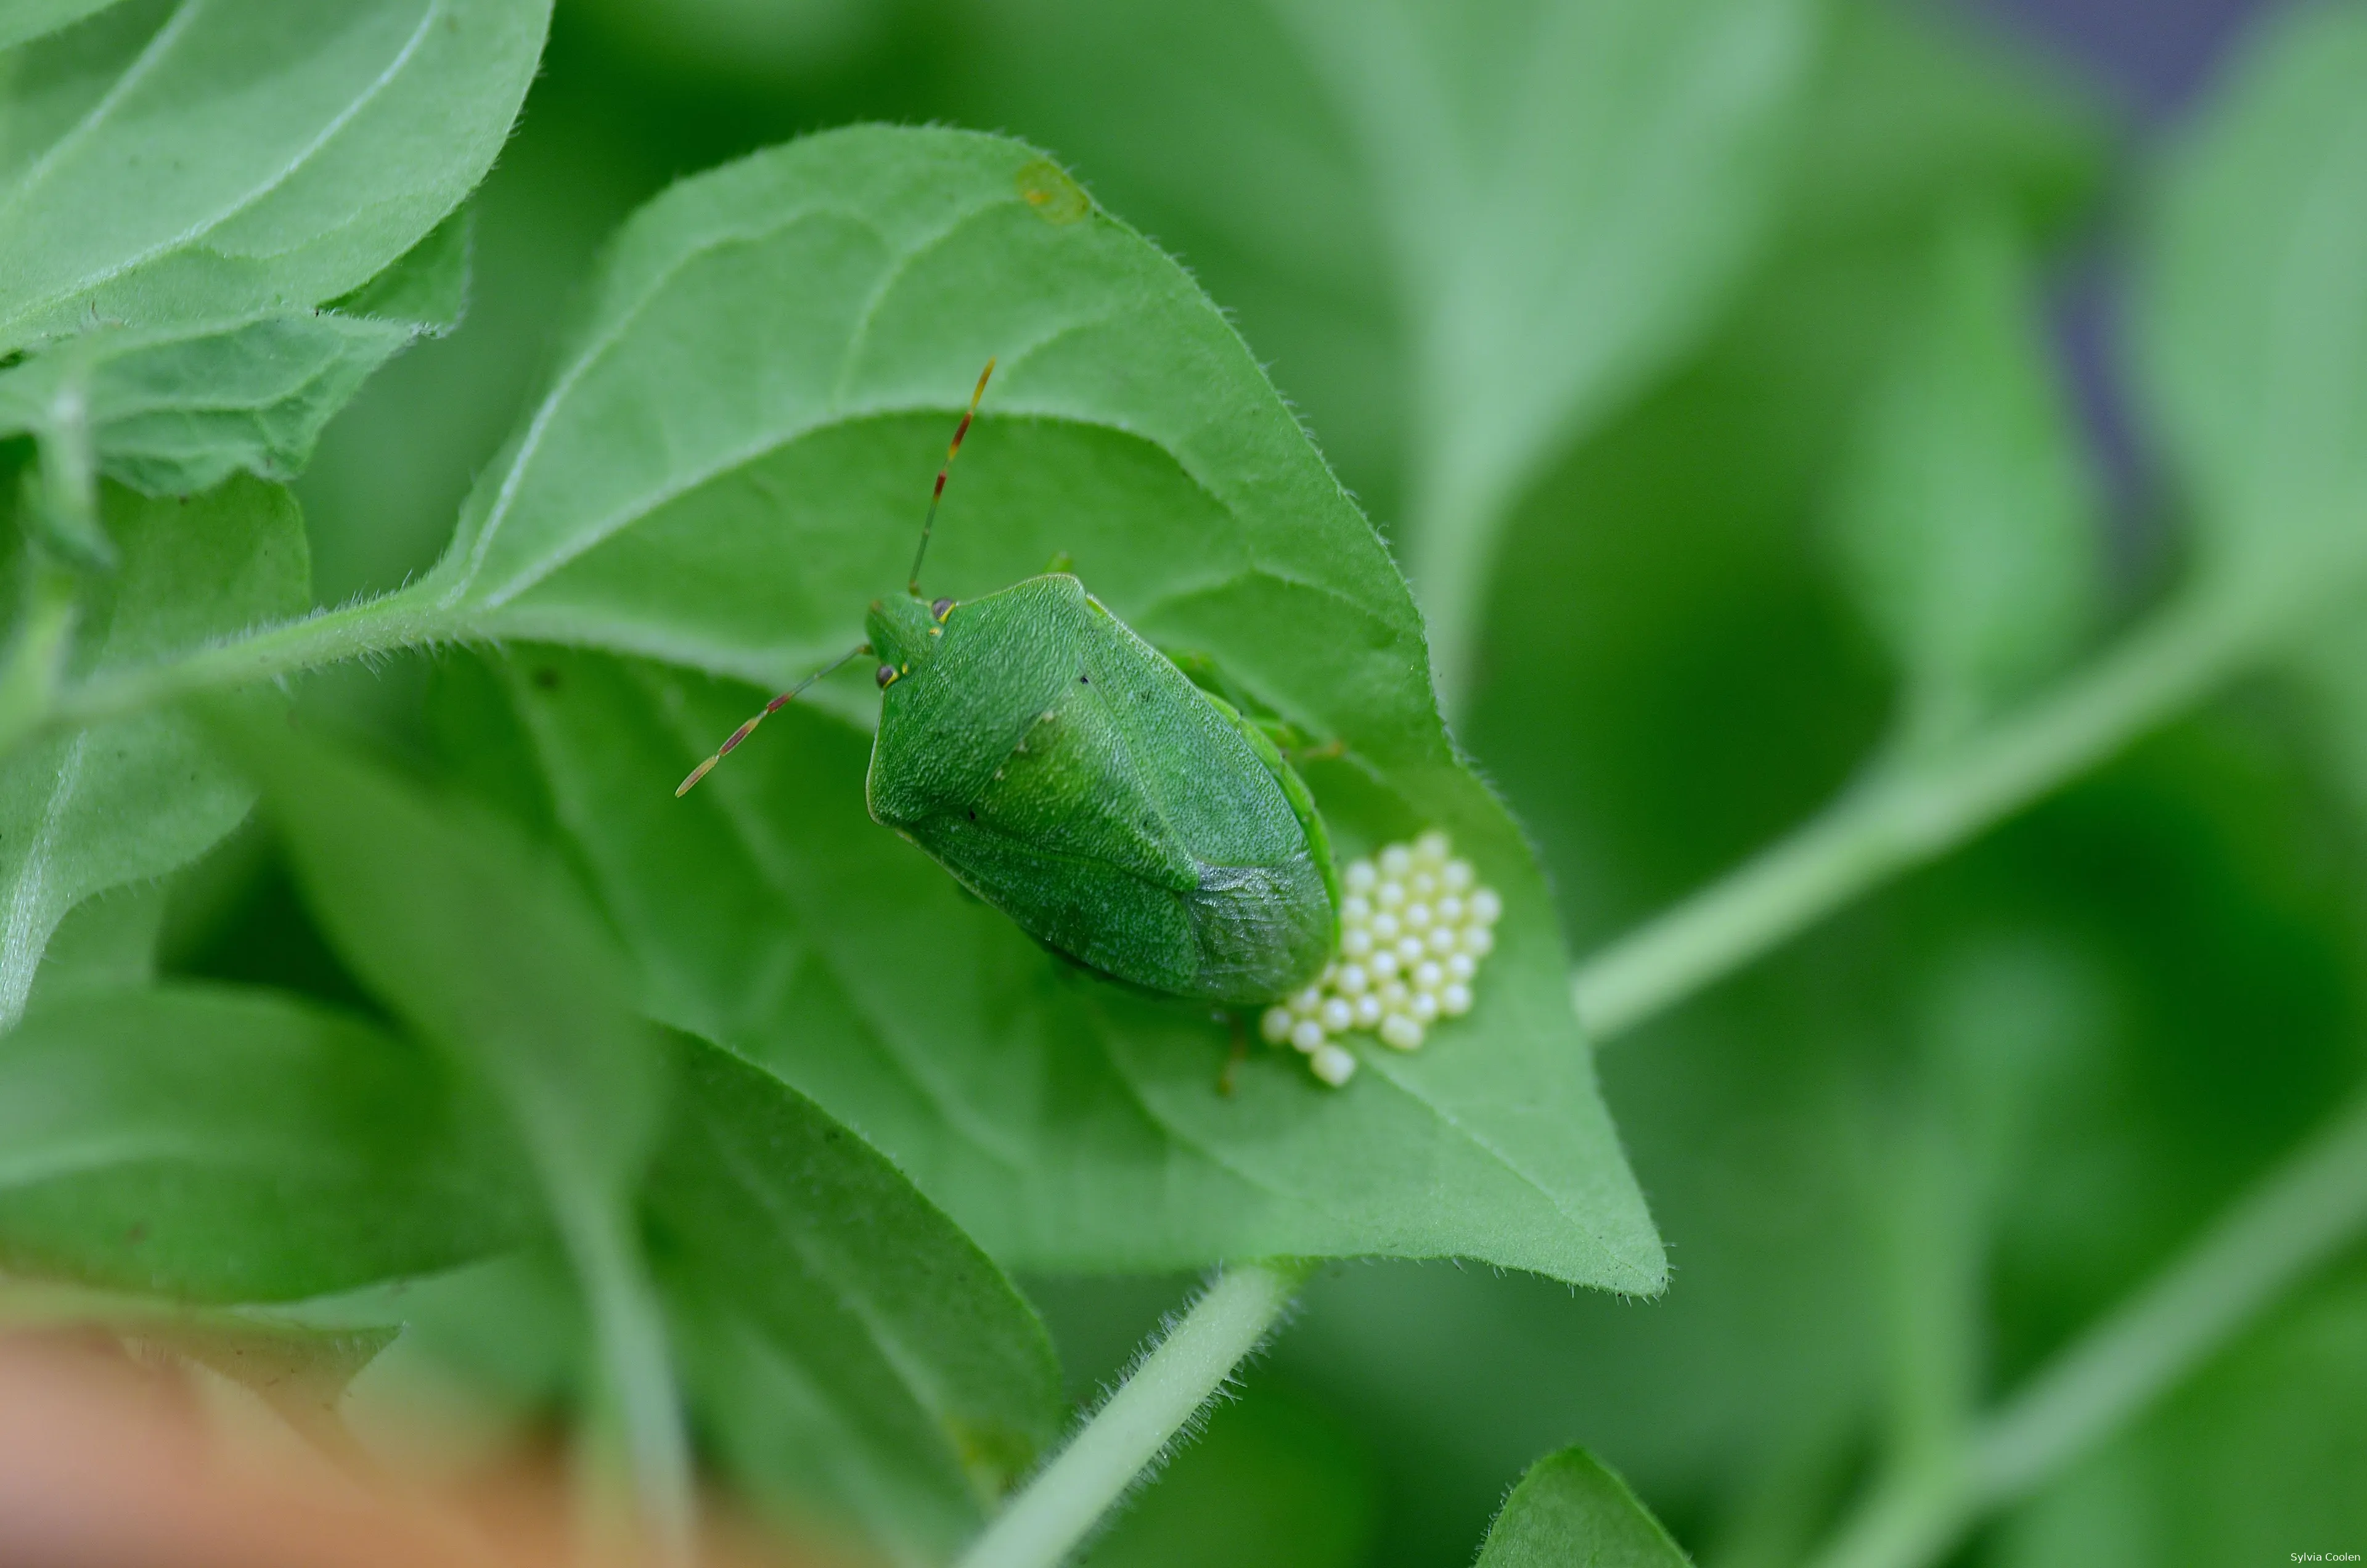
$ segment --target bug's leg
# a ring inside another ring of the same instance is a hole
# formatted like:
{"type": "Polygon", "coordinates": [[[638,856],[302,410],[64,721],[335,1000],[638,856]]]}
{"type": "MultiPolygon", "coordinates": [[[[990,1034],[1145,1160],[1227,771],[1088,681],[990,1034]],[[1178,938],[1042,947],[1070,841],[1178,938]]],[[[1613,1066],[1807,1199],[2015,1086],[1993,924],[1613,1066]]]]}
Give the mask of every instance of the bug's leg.
{"type": "Polygon", "coordinates": [[[1346,753],[1344,741],[1337,737],[1319,743],[1302,728],[1286,720],[1270,717],[1250,717],[1246,721],[1256,726],[1294,765],[1306,761],[1335,759],[1346,753]]]}
{"type": "Polygon", "coordinates": [[[1217,1087],[1220,1096],[1230,1098],[1236,1091],[1240,1070],[1247,1055],[1247,1028],[1241,1014],[1238,1011],[1229,1011],[1221,1015],[1228,1024],[1230,1044],[1226,1064],[1220,1074],[1217,1087]]]}
{"type": "Polygon", "coordinates": [[[809,677],[791,689],[772,698],[764,707],[736,728],[714,752],[698,764],[675,789],[674,795],[679,799],[703,779],[721,760],[748,738],[765,718],[787,705],[815,682],[855,658],[871,652],[869,645],[865,642],[809,677]]]}
{"type": "Polygon", "coordinates": [[[1334,759],[1345,753],[1345,742],[1336,738],[1320,743],[1298,726],[1264,709],[1250,693],[1230,679],[1214,656],[1197,649],[1169,652],[1170,660],[1196,687],[1231,706],[1240,723],[1255,728],[1292,762],[1334,759]]]}

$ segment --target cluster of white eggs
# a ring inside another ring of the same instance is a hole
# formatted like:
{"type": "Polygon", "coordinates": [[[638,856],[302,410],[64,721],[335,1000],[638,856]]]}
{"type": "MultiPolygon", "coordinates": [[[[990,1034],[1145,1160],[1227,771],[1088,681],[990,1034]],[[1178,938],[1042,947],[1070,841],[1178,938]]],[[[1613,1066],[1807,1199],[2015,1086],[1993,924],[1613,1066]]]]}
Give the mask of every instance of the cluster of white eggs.
{"type": "Polygon", "coordinates": [[[1404,1052],[1419,1049],[1433,1021],[1469,1011],[1478,968],[1491,949],[1502,902],[1492,889],[1478,886],[1470,863],[1452,857],[1448,836],[1433,829],[1408,844],[1392,844],[1342,871],[1340,953],[1313,984],[1265,1010],[1260,1031],[1271,1044],[1289,1044],[1305,1055],[1315,1076],[1335,1088],[1345,1084],[1355,1070],[1356,1058],[1337,1041],[1351,1031],[1373,1032],[1383,1043],[1404,1052]]]}

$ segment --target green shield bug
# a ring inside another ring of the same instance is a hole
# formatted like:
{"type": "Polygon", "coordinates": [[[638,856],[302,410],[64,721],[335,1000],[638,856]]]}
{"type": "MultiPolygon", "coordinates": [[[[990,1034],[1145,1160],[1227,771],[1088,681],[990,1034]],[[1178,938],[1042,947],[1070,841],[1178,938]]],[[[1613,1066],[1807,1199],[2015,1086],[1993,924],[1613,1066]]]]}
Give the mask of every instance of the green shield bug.
{"type": "Polygon", "coordinates": [[[974,600],[923,599],[919,578],[946,481],[994,367],[990,360],[950,445],[925,515],[905,596],[874,601],[866,616],[867,641],[751,716],[680,784],[678,796],[813,681],[866,652],[877,658],[882,705],[867,780],[868,810],[1048,948],[1104,975],[1146,989],[1242,1009],[1265,1003],[1314,983],[1334,953],[1341,895],[1327,837],[1307,788],[1267,735],[1224,700],[1204,691],[1063,570],[1046,573],[974,600]]]}

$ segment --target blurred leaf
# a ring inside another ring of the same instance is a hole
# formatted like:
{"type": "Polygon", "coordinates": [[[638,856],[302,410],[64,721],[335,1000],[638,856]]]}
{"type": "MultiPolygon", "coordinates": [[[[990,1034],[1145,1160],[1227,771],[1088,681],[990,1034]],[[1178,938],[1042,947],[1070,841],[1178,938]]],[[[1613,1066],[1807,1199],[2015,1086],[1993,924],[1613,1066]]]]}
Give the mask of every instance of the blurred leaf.
{"type": "Polygon", "coordinates": [[[1085,1568],[1195,1568],[1220,1562],[1229,1568],[1354,1568],[1368,1562],[1375,1540],[1379,1485],[1370,1456],[1337,1416],[1268,1384],[1209,1412],[1207,1431],[1180,1450],[1083,1558],[1085,1568]]]}
{"type": "Polygon", "coordinates": [[[25,45],[13,55],[14,86],[0,107],[0,350],[108,320],[143,329],[307,308],[365,283],[425,236],[481,178],[504,138],[540,54],[549,0],[357,0],[331,7],[288,0],[224,6],[126,0],[89,25],[25,45]]]}
{"type": "Polygon", "coordinates": [[[1686,1568],[1689,1560],[1621,1480],[1580,1448],[1569,1448],[1537,1461],[1508,1496],[1480,1551],[1477,1568],[1553,1568],[1582,1562],[1591,1568],[1686,1568]]]}
{"type": "Polygon", "coordinates": [[[80,903],[62,919],[50,941],[28,1002],[28,1008],[42,1006],[64,997],[135,988],[152,983],[155,976],[158,942],[172,884],[161,879],[125,886],[80,903]]]}
{"type": "Polygon", "coordinates": [[[1511,508],[1562,447],[1604,420],[1699,335],[1752,250],[1784,177],[1789,113],[1813,58],[1818,6],[1804,0],[1495,0],[1481,8],[1410,0],[1373,6],[1334,0],[1291,0],[1285,14],[1357,141],[1363,175],[1391,250],[1410,351],[1410,435],[1414,445],[1407,555],[1429,619],[1442,690],[1453,700],[1467,683],[1489,577],[1511,508]]]}
{"type": "Polygon", "coordinates": [[[515,1243],[527,1223],[517,1183],[483,1112],[458,1098],[435,1060],[367,1025],[268,991],[176,986],[159,990],[67,999],[34,1011],[0,1044],[0,1248],[9,1269],[203,1301],[289,1300],[452,1265],[515,1243]]]}
{"type": "Polygon", "coordinates": [[[2007,1519],[1990,1558],[2002,1568],[2210,1568],[2237,1562],[2290,1561],[2299,1553],[2355,1551],[2367,1529],[2367,1282],[2355,1268],[2301,1297],[2135,1428],[2083,1462],[2007,1519]]]}
{"type": "Polygon", "coordinates": [[[613,49],[639,61],[649,60],[731,88],[782,94],[800,88],[811,91],[880,47],[912,13],[879,0],[678,0],[660,9],[624,0],[584,0],[579,13],[614,37],[613,49]]]}
{"type": "Polygon", "coordinates": [[[2031,282],[2014,232],[2001,213],[1971,209],[1955,214],[1938,244],[1931,298],[1891,370],[1874,389],[1840,505],[1840,547],[1858,599],[1901,668],[1907,688],[1900,741],[1909,749],[1947,742],[2056,668],[2098,617],[2101,591],[2097,506],[2066,402],[2055,384],[2031,282]]]}
{"type": "Polygon", "coordinates": [[[518,1249],[427,1276],[413,1276],[287,1306],[281,1315],[325,1332],[365,1332],[392,1325],[401,1333],[358,1378],[342,1412],[367,1446],[377,1437],[416,1442],[423,1427],[437,1442],[449,1442],[463,1431],[505,1431],[523,1447],[583,1408],[591,1358],[583,1303],[566,1259],[555,1247],[538,1240],[518,1249]]]}
{"type": "Polygon", "coordinates": [[[2367,568],[2367,4],[2327,0],[2270,13],[2169,166],[2149,237],[2139,322],[2140,367],[2164,443],[2197,513],[2203,567],[2228,592],[2320,591],[2367,568]]]}
{"type": "Polygon", "coordinates": [[[654,1526],[679,1529],[687,1505],[685,1462],[662,1323],[629,1208],[663,1113],[663,1081],[655,1032],[637,1016],[629,964],[562,867],[504,825],[461,801],[439,801],[348,754],[255,726],[223,726],[221,732],[258,782],[315,915],[351,969],[395,1011],[491,1085],[525,1151],[591,1310],[604,1391],[654,1526]]]}
{"type": "Polygon", "coordinates": [[[675,1036],[678,1111],[647,1188],[659,1267],[693,1404],[727,1465],[753,1495],[810,1517],[816,1510],[860,1522],[867,1540],[905,1562],[941,1562],[983,1521],[983,1510],[1028,1471],[1057,1434],[1065,1414],[1052,1348],[1035,1313],[989,1259],[879,1155],[778,1080],[691,1036],[675,1036]]]}
{"type": "MultiPolygon", "coordinates": [[[[7,50],[24,41],[60,29],[115,3],[115,0],[11,0],[10,8],[0,18],[0,51],[7,50]]],[[[0,60],[0,81],[5,81],[8,62],[0,60]]]]}
{"type": "Polygon", "coordinates": [[[311,907],[341,955],[374,993],[423,1034],[481,1073],[499,1089],[557,1202],[570,1190],[617,1191],[638,1174],[661,1115],[653,1033],[635,1017],[629,968],[561,865],[464,802],[438,802],[382,771],[317,742],[243,726],[228,733],[234,752],[258,781],[311,907]]]}
{"type": "MultiPolygon", "coordinates": [[[[215,761],[189,723],[169,713],[153,713],[19,748],[0,762],[0,897],[7,913],[0,942],[0,1027],[21,1012],[50,936],[69,909],[96,893],[166,872],[197,855],[243,819],[253,796],[243,782],[215,761]]],[[[187,501],[148,500],[111,488],[104,495],[107,526],[122,561],[118,571],[89,585],[68,667],[77,675],[142,664],[300,611],[309,600],[304,537],[293,502],[283,489],[243,479],[187,501]]],[[[21,551],[0,570],[0,598],[16,598],[28,566],[21,551]]]]}
{"type": "Polygon", "coordinates": [[[2367,623],[2353,617],[2338,618],[2296,649],[2288,671],[2314,704],[2335,782],[2361,822],[2367,822],[2367,623]]]}
{"type": "Polygon", "coordinates": [[[1459,731],[1541,846],[1575,942],[1600,942],[1730,867],[1829,801],[1880,742],[1891,697],[1884,665],[1824,563],[1830,503],[1855,435],[1854,419],[1931,295],[1932,236],[1951,209],[2004,208],[2033,238],[2059,231],[2100,182],[2102,149],[2096,114],[1965,17],[1885,4],[1845,6],[1808,97],[1794,192],[1775,243],[1715,339],[1689,364],[1577,451],[1522,509],[1489,615],[1488,669],[1517,674],[1483,686],[1459,731]]]}
{"type": "MultiPolygon", "coordinates": [[[[628,224],[556,388],[472,500],[452,557],[419,588],[488,633],[595,644],[784,683],[858,641],[866,602],[901,582],[935,455],[987,355],[1004,356],[928,567],[933,586],[966,594],[1007,585],[1066,548],[1103,600],[1156,642],[1208,654],[1268,708],[1346,752],[1307,772],[1337,843],[1351,852],[1433,823],[1451,833],[1509,910],[1475,1010],[1415,1057],[1375,1050],[1346,1093],[1318,1088],[1298,1062],[1261,1055],[1235,1100],[1215,1091],[1227,1036],[1203,1011],[1083,985],[865,816],[861,733],[785,718],[692,800],[672,801],[671,783],[758,700],[745,690],[554,655],[518,691],[560,809],[667,1019],[757,1059],[878,1144],[1001,1258],[1054,1267],[1188,1267],[1242,1253],[1458,1252],[1634,1292],[1658,1289],[1662,1259],[1592,1085],[1543,888],[1510,818],[1454,757],[1430,699],[1418,620],[1388,558],[1217,312],[1173,265],[1076,197],[1064,174],[1018,143],[955,132],[865,130],[816,137],[678,186],[628,224]]],[[[815,702],[866,721],[874,704],[839,685],[816,688],[815,702]]]]}
{"type": "MultiPolygon", "coordinates": [[[[1900,247],[1926,240],[1935,220],[1958,206],[1989,204],[2010,209],[2023,233],[2060,236],[2086,222],[2116,138],[2114,120],[2094,85],[2022,33],[1963,8],[1888,0],[1840,0],[1831,11],[1825,51],[1802,97],[1796,160],[1778,213],[1773,264],[1779,271],[1806,250],[1829,260],[1837,246],[1875,241],[1900,247]]],[[[1891,312],[1874,309],[1856,327],[1878,340],[1891,312]]]]}

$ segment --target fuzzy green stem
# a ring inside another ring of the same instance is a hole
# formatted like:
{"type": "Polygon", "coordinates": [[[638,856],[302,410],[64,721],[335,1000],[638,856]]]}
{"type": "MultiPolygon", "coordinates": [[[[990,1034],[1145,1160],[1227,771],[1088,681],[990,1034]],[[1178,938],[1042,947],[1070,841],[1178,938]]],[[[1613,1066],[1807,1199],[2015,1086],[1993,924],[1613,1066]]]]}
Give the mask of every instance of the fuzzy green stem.
{"type": "Polygon", "coordinates": [[[1069,1555],[1229,1378],[1235,1367],[1256,1348],[1287,1308],[1311,1266],[1294,1260],[1236,1265],[1217,1279],[1047,1467],[996,1517],[961,1561],[961,1568],[1053,1568],[1069,1555]]]}
{"type": "Polygon", "coordinates": [[[1597,1040],[1631,1029],[1752,961],[1890,878],[1958,846],[2004,816],[2117,751],[2131,739],[2226,679],[2257,651],[2268,621],[2248,602],[2198,596],[2174,603],[2054,692],[1958,745],[1877,773],[1790,837],[1581,964],[1571,977],[1575,1007],[1597,1040]]]}
{"type": "Polygon", "coordinates": [[[2101,1443],[2208,1359],[2305,1275],[2367,1231],[2367,1099],[2362,1099],[2291,1156],[2145,1288],[2096,1325],[1976,1428],[1962,1466],[1905,1468],[1875,1490],[1815,1560],[1818,1568],[1919,1568],[1942,1558],[1984,1513],[2027,1495],[2101,1443]]]}
{"type": "Polygon", "coordinates": [[[204,648],[170,661],[102,674],[60,692],[36,723],[40,733],[71,730],[126,716],[182,698],[286,676],[330,663],[466,637],[472,627],[462,614],[441,606],[414,588],[264,628],[236,639],[204,648]]]}

